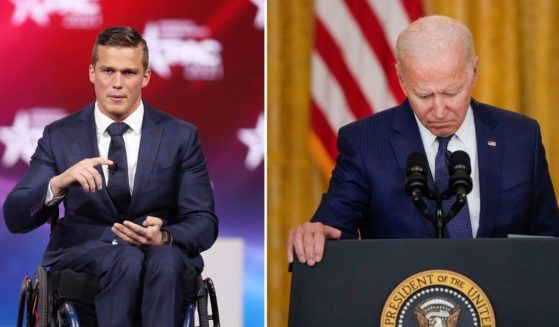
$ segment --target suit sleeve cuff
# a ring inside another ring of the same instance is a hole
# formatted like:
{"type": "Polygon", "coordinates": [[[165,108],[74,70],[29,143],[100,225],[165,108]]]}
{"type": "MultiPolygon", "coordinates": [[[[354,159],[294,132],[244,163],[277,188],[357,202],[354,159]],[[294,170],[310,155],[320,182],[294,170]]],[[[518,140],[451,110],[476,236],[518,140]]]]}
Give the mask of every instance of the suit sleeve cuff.
{"type": "Polygon", "coordinates": [[[51,189],[50,182],[49,182],[47,190],[47,193],[44,204],[49,207],[56,206],[63,200],[66,194],[56,197],[55,198],[51,189]]]}

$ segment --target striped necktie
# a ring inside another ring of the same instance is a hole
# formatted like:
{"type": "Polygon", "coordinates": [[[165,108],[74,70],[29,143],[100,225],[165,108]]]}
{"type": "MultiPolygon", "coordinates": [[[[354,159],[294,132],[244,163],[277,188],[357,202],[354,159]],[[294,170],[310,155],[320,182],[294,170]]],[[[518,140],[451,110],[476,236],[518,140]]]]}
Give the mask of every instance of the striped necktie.
{"type": "MultiPolygon", "coordinates": [[[[448,137],[436,137],[439,144],[435,162],[435,182],[437,190],[440,193],[448,189],[449,175],[448,164],[450,153],[447,148],[449,142],[452,136],[448,137]]],[[[449,221],[446,227],[447,233],[449,238],[472,238],[472,230],[468,206],[467,201],[466,203],[454,218],[449,221]]],[[[443,210],[445,214],[454,202],[456,198],[452,197],[443,201],[443,210]]]]}

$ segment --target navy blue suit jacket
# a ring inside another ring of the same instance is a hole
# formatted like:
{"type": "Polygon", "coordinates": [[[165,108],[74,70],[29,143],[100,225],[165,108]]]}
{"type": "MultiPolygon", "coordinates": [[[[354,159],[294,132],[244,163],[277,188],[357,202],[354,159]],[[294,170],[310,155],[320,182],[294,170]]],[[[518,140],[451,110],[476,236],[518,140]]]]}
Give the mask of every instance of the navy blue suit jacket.
{"type": "MultiPolygon", "coordinates": [[[[54,230],[43,259],[43,265],[51,265],[69,248],[93,240],[113,241],[115,235],[109,230],[113,223],[128,219],[140,224],[149,215],[163,218],[164,226],[173,236],[174,244],[184,249],[188,255],[201,263],[200,252],[209,248],[216,239],[218,220],[214,212],[214,202],[206,165],[196,127],[157,110],[144,103],[144,113],[138,161],[130,207],[125,216],[119,216],[106,188],[92,193],[87,193],[77,184],[69,188],[64,199],[65,214],[54,230]]],[[[27,232],[43,224],[51,217],[58,215],[58,207],[44,206],[49,180],[83,159],[99,156],[94,117],[94,103],[81,110],[47,126],[32,158],[28,171],[8,196],[4,205],[4,214],[7,227],[11,232],[27,232]]],[[[103,177],[100,165],[98,170],[103,177]]]]}
{"type": "MultiPolygon", "coordinates": [[[[341,128],[338,137],[339,154],[328,189],[312,219],[340,229],[344,238],[356,238],[358,229],[362,238],[426,238],[435,237],[435,230],[432,223],[421,214],[404,191],[405,174],[407,156],[413,152],[425,153],[419,130],[410,103],[406,101],[400,105],[355,122],[341,128]]],[[[559,235],[559,214],[537,122],[519,114],[489,106],[472,100],[477,140],[480,192],[480,224],[477,237],[505,237],[510,234],[559,235]]],[[[434,185],[432,176],[428,176],[431,189],[434,185]]]]}

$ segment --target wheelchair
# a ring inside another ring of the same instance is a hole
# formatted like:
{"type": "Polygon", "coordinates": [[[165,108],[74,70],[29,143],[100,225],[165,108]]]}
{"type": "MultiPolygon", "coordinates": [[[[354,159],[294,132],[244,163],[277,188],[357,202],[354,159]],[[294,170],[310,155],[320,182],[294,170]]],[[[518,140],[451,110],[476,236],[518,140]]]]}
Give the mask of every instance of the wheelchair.
{"type": "MultiPolygon", "coordinates": [[[[86,273],[79,273],[68,269],[55,272],[48,271],[43,267],[38,267],[32,280],[28,275],[24,277],[21,287],[16,327],[26,326],[51,327],[70,327],[97,326],[94,301],[97,290],[97,282],[94,277],[86,273]]],[[[185,305],[182,327],[195,327],[195,316],[197,311],[200,327],[220,327],[220,321],[214,284],[211,279],[198,276],[195,280],[187,282],[187,289],[183,297],[185,305]]]]}

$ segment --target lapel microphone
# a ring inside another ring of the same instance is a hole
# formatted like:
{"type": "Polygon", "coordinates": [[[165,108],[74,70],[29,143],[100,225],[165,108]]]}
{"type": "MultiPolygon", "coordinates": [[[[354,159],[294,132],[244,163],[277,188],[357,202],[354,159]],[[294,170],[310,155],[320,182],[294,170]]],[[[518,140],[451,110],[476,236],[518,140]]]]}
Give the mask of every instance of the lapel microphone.
{"type": "Polygon", "coordinates": [[[108,169],[111,176],[112,175],[117,171],[118,171],[118,165],[115,161],[112,165],[108,165],[108,169]]]}

